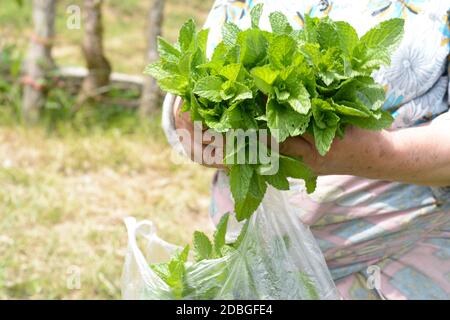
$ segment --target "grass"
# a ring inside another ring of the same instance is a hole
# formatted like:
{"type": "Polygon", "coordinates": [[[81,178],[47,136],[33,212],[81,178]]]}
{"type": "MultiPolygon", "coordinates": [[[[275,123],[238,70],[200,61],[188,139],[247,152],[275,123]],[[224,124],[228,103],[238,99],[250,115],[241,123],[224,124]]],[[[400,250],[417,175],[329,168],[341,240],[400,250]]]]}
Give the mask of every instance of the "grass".
{"type": "MultiPolygon", "coordinates": [[[[208,218],[209,188],[213,172],[193,164],[175,165],[171,159],[171,149],[166,142],[157,117],[149,121],[140,120],[133,111],[125,111],[119,106],[94,105],[84,108],[73,117],[67,111],[74,99],[62,90],[53,90],[51,99],[54,109],[49,109],[39,125],[27,128],[17,123],[15,113],[21,101],[15,87],[1,89],[0,82],[0,299],[120,299],[120,280],[126,249],[127,238],[122,219],[127,216],[155,221],[162,238],[181,244],[189,241],[194,230],[212,231],[212,225],[208,218]],[[79,271],[81,288],[74,289],[69,285],[79,271]]],[[[148,2],[135,0],[126,1],[110,0],[105,2],[105,36],[107,52],[116,70],[128,73],[140,73],[145,63],[143,30],[148,2]]],[[[0,12],[0,38],[3,43],[13,42],[24,50],[27,40],[22,36],[30,30],[30,18],[29,1],[24,1],[24,7],[20,8],[12,1],[5,1],[0,12]]],[[[83,64],[78,44],[82,31],[65,29],[65,9],[67,4],[81,2],[60,0],[58,4],[58,33],[55,54],[60,65],[83,64]]],[[[210,2],[202,0],[190,1],[188,6],[182,0],[168,0],[164,33],[173,40],[181,23],[189,17],[194,15],[200,22],[205,18],[210,2]]]]}
{"type": "Polygon", "coordinates": [[[171,150],[162,140],[161,134],[151,135],[144,134],[138,130],[133,133],[123,133],[119,130],[99,130],[81,134],[78,130],[67,128],[51,135],[42,127],[28,128],[4,127],[0,128],[0,211],[3,215],[0,224],[0,298],[119,298],[120,278],[126,246],[126,233],[122,222],[123,218],[130,215],[140,219],[150,219],[157,224],[161,237],[177,243],[189,242],[192,232],[199,228],[211,232],[211,226],[207,214],[209,202],[209,186],[212,173],[194,164],[174,165],[170,160],[171,150]],[[81,290],[68,290],[66,285],[68,271],[73,265],[82,269],[81,290]]]}

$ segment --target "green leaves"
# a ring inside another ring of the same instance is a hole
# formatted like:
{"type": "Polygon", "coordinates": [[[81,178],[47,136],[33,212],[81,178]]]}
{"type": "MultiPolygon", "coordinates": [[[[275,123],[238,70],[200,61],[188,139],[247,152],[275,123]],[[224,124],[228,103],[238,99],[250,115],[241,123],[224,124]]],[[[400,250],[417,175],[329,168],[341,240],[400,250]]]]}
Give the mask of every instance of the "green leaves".
{"type": "Polygon", "coordinates": [[[318,23],[317,28],[317,40],[321,48],[325,49],[329,49],[337,46],[341,46],[340,41],[340,35],[337,28],[336,24],[329,19],[330,18],[325,18],[318,23]]]}
{"type": "Polygon", "coordinates": [[[216,228],[213,238],[214,242],[212,244],[208,237],[203,233],[198,231],[194,232],[193,242],[195,259],[198,262],[207,259],[213,259],[223,257],[225,253],[228,249],[225,240],[228,222],[229,218],[229,213],[223,215],[221,219],[216,228]]]}
{"type": "Polygon", "coordinates": [[[272,66],[278,69],[282,69],[291,65],[292,65],[294,54],[296,51],[296,43],[293,38],[286,35],[280,35],[275,37],[274,37],[269,46],[269,59],[271,66],[272,66]]]}
{"type": "MultiPolygon", "coordinates": [[[[155,78],[162,90],[178,95],[184,100],[183,111],[190,111],[192,119],[202,121],[205,126],[222,133],[235,129],[269,129],[272,136],[279,142],[308,133],[314,136],[316,150],[323,156],[329,152],[335,138],[344,138],[345,130],[349,125],[372,130],[388,129],[393,120],[390,114],[381,109],[385,100],[384,88],[373,80],[372,73],[385,64],[389,64],[392,53],[398,46],[402,38],[404,23],[400,18],[384,21],[360,38],[352,26],[345,22],[305,16],[304,29],[294,31],[287,17],[279,12],[272,12],[269,17],[272,33],[258,28],[264,7],[260,4],[253,7],[251,14],[251,29],[243,30],[233,23],[226,23],[222,29],[223,40],[216,47],[210,59],[206,57],[207,30],[197,31],[193,20],[187,21],[180,30],[177,45],[172,45],[161,38],[157,44],[161,60],[148,66],[144,72],[155,78]]],[[[289,189],[288,178],[305,179],[309,193],[314,191],[316,178],[299,159],[280,158],[280,171],[273,176],[264,176],[260,159],[239,164],[228,161],[236,155],[226,153],[224,161],[229,167],[232,193],[235,203],[236,216],[238,220],[247,219],[259,206],[269,185],[282,190],[289,189]]],[[[210,243],[211,249],[204,235],[196,234],[198,256],[203,258],[217,254],[214,244],[210,243]]],[[[246,159],[256,159],[257,155],[247,155],[246,159]]],[[[243,152],[249,152],[246,145],[243,152]]]]}
{"type": "Polygon", "coordinates": [[[307,90],[303,85],[298,83],[296,86],[291,87],[292,89],[289,94],[289,96],[287,99],[287,103],[297,112],[303,115],[307,115],[311,108],[311,105],[310,96],[307,90]]]}
{"type": "Polygon", "coordinates": [[[237,40],[238,34],[240,33],[240,29],[233,23],[225,23],[222,30],[223,43],[228,47],[231,47],[235,45],[237,40]]]}
{"type": "Polygon", "coordinates": [[[260,20],[263,10],[263,4],[257,4],[257,5],[253,7],[250,14],[251,14],[251,20],[252,28],[256,28],[255,29],[259,27],[260,20]]]}
{"type": "Polygon", "coordinates": [[[181,52],[176,48],[164,39],[160,37],[158,39],[158,51],[162,60],[173,62],[178,62],[180,57],[181,57],[181,52]]]}
{"type": "Polygon", "coordinates": [[[280,155],[280,171],[283,175],[287,177],[291,177],[297,179],[303,179],[306,184],[306,188],[308,193],[312,193],[316,189],[317,177],[309,167],[305,165],[302,160],[291,157],[280,155]]]}
{"type": "Polygon", "coordinates": [[[303,135],[308,127],[310,120],[311,116],[310,114],[304,115],[300,114],[288,105],[278,103],[275,99],[270,99],[267,105],[267,117],[268,125],[274,138],[279,142],[283,142],[287,138],[291,136],[296,136],[303,135]]]}
{"type": "Polygon", "coordinates": [[[193,239],[195,254],[195,258],[198,262],[205,259],[209,259],[212,255],[212,245],[209,239],[204,233],[197,231],[195,232],[194,233],[194,239],[193,239]]]}
{"type": "Polygon", "coordinates": [[[218,102],[222,101],[221,92],[224,81],[220,77],[214,76],[209,76],[204,78],[203,78],[197,82],[194,88],[193,93],[198,95],[198,96],[209,100],[213,102],[218,102]]]}
{"type": "Polygon", "coordinates": [[[176,95],[182,96],[186,94],[188,90],[188,79],[182,76],[175,75],[175,76],[166,77],[160,80],[159,83],[160,88],[165,91],[168,92],[172,93],[176,95]]]}
{"type": "Polygon", "coordinates": [[[374,48],[382,48],[387,50],[391,52],[397,48],[403,38],[404,20],[399,18],[382,21],[380,24],[366,33],[361,39],[360,44],[364,46],[369,49],[374,48]]]}
{"type": "Polygon", "coordinates": [[[189,250],[189,246],[187,246],[181,251],[177,252],[171,260],[167,263],[156,264],[150,265],[151,269],[164,281],[165,281],[170,288],[174,299],[182,299],[185,293],[186,288],[185,286],[186,264],[188,258],[189,250]]]}
{"type": "Polygon", "coordinates": [[[355,47],[357,46],[359,40],[358,35],[356,31],[351,25],[347,23],[342,21],[339,21],[335,23],[337,29],[337,33],[338,33],[340,47],[345,54],[349,56],[351,56],[355,47]]]}
{"type": "MultiPolygon", "coordinates": [[[[160,279],[164,281],[170,288],[171,298],[179,300],[195,296],[199,299],[206,298],[211,299],[215,297],[215,290],[203,292],[203,288],[194,286],[192,274],[200,269],[204,273],[204,262],[208,263],[208,260],[219,259],[228,256],[238,249],[245,238],[247,233],[248,223],[245,224],[235,242],[227,244],[225,240],[226,236],[229,217],[229,213],[223,215],[216,228],[213,238],[213,243],[203,232],[195,231],[193,237],[194,261],[188,261],[189,251],[189,246],[186,246],[181,250],[175,252],[170,261],[163,263],[151,264],[150,267],[160,279]]],[[[215,264],[222,270],[208,270],[215,277],[212,277],[219,287],[227,280],[227,269],[219,261],[215,264]]],[[[203,280],[208,281],[207,274],[203,280]]]]}
{"type": "MultiPolygon", "coordinates": [[[[212,102],[220,102],[230,100],[234,102],[242,100],[250,99],[253,97],[252,92],[249,88],[242,84],[231,80],[226,81],[222,78],[217,76],[211,76],[200,79],[196,84],[192,92],[202,98],[206,99],[212,102]]],[[[237,78],[237,75],[234,75],[232,70],[227,70],[228,74],[227,75],[232,79],[237,78]]],[[[199,110],[199,112],[207,112],[209,111],[203,110],[199,110]]],[[[207,110],[211,110],[208,107],[207,110]]]]}
{"type": "Polygon", "coordinates": [[[337,125],[329,127],[323,128],[325,129],[320,128],[317,124],[313,124],[314,132],[315,145],[318,151],[322,156],[326,155],[329,151],[336,134],[337,126],[337,125]]]}
{"type": "Polygon", "coordinates": [[[266,65],[261,67],[256,67],[251,70],[251,74],[252,74],[255,86],[262,92],[267,96],[273,94],[274,91],[272,86],[279,74],[279,72],[273,69],[268,65],[266,65]]]}
{"type": "Polygon", "coordinates": [[[268,42],[264,35],[262,31],[257,29],[249,29],[239,33],[237,38],[237,42],[240,48],[240,60],[243,65],[250,68],[256,65],[259,61],[264,60],[267,55],[268,42]]]}
{"type": "Polygon", "coordinates": [[[267,186],[262,176],[258,175],[255,166],[242,164],[239,164],[231,166],[230,177],[230,184],[231,190],[235,204],[235,211],[237,220],[240,221],[244,220],[250,217],[253,212],[257,209],[263,198],[267,188],[267,186]]]}
{"type": "Polygon", "coordinates": [[[224,214],[226,215],[223,215],[216,228],[216,230],[214,234],[214,252],[216,257],[220,257],[223,255],[222,250],[224,249],[225,245],[225,240],[227,228],[227,226],[229,218],[229,214],[224,214]]]}
{"type": "Polygon", "coordinates": [[[272,30],[273,33],[278,34],[290,34],[293,30],[293,29],[288,20],[286,16],[280,12],[274,12],[270,14],[269,18],[272,30]]]}
{"type": "Polygon", "coordinates": [[[390,64],[390,57],[392,53],[400,44],[403,37],[404,21],[403,19],[392,19],[383,22],[365,34],[361,39],[357,47],[356,47],[352,63],[354,68],[360,68],[368,77],[375,70],[379,69],[381,65],[386,65],[390,64]]]}
{"type": "Polygon", "coordinates": [[[195,37],[196,27],[194,22],[191,18],[183,25],[180,31],[178,41],[181,51],[187,51],[193,43],[194,40],[195,42],[195,37]]]}

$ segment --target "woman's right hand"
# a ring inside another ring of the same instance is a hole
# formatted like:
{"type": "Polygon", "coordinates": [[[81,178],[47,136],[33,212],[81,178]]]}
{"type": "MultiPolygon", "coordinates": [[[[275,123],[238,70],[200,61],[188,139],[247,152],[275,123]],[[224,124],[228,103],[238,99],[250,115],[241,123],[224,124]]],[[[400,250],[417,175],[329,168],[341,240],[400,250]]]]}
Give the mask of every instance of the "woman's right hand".
{"type": "Polygon", "coordinates": [[[173,111],[174,109],[175,126],[181,143],[186,154],[190,157],[192,161],[196,162],[204,166],[212,168],[224,169],[226,168],[223,164],[223,141],[216,141],[215,137],[203,128],[196,128],[196,124],[191,120],[190,112],[181,112],[182,98],[177,97],[175,101],[173,111]],[[195,137],[194,132],[197,130],[200,137],[195,137]]]}

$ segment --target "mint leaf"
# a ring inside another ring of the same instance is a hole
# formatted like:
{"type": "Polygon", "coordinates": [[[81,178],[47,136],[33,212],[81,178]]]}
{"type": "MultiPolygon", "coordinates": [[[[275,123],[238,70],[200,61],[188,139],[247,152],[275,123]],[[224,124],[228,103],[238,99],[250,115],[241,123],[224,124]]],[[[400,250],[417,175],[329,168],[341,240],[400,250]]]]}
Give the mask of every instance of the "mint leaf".
{"type": "Polygon", "coordinates": [[[161,62],[156,62],[146,66],[145,71],[144,69],[144,74],[150,75],[158,81],[164,78],[170,77],[172,74],[164,69],[164,67],[161,62]]]}
{"type": "Polygon", "coordinates": [[[317,27],[317,39],[320,45],[323,49],[327,49],[340,46],[340,39],[337,28],[334,22],[333,22],[328,18],[324,18],[326,19],[321,20],[317,27]]]}
{"type": "Polygon", "coordinates": [[[222,249],[224,248],[225,244],[226,234],[228,221],[229,219],[229,215],[228,213],[224,215],[223,215],[216,228],[216,230],[214,234],[214,249],[216,256],[221,257],[222,255],[222,249]]]}
{"type": "Polygon", "coordinates": [[[379,25],[378,25],[369,31],[360,39],[360,43],[368,49],[385,49],[390,52],[394,51],[400,43],[403,37],[404,23],[403,19],[396,18],[381,22],[379,25]]]}
{"type": "Polygon", "coordinates": [[[193,43],[196,36],[196,27],[194,21],[191,19],[184,24],[180,30],[179,35],[178,41],[181,51],[185,51],[190,49],[190,48],[193,43]]]}
{"type": "Polygon", "coordinates": [[[181,52],[176,48],[164,39],[160,37],[158,37],[158,51],[161,58],[161,59],[177,63],[179,60],[181,56],[181,52]]]}
{"type": "Polygon", "coordinates": [[[252,9],[250,13],[251,17],[251,20],[252,28],[258,28],[259,26],[260,20],[263,10],[263,4],[261,3],[256,5],[252,8],[252,9]]]}
{"type": "Polygon", "coordinates": [[[340,21],[339,21],[335,23],[339,37],[339,41],[340,47],[343,51],[345,53],[349,56],[353,55],[354,48],[358,45],[359,39],[358,35],[356,31],[351,25],[346,22],[340,21]]]}
{"type": "Polygon", "coordinates": [[[290,34],[293,30],[293,29],[289,22],[287,18],[283,13],[279,12],[274,12],[270,14],[269,18],[272,30],[273,33],[278,34],[290,34]]]}
{"type": "Polygon", "coordinates": [[[224,82],[220,77],[214,76],[209,76],[204,78],[203,78],[197,82],[194,88],[193,92],[199,96],[214,102],[218,102],[222,101],[221,93],[222,89],[222,86],[224,82]]]}
{"type": "Polygon", "coordinates": [[[290,177],[296,179],[301,179],[305,181],[308,193],[311,193],[315,191],[316,185],[317,177],[312,170],[299,159],[291,157],[280,155],[280,170],[285,177],[290,177]]]}
{"type": "Polygon", "coordinates": [[[252,166],[243,164],[241,165],[232,165],[230,171],[230,185],[234,200],[236,201],[243,200],[248,193],[249,193],[252,177],[254,173],[252,166]]]}
{"type": "Polygon", "coordinates": [[[326,86],[330,86],[333,82],[345,79],[344,73],[345,71],[343,62],[340,50],[335,47],[325,50],[321,50],[320,45],[316,44],[306,43],[301,49],[307,60],[314,68],[316,73],[320,79],[326,86]]]}
{"type": "Polygon", "coordinates": [[[296,50],[296,42],[290,36],[284,35],[279,35],[272,39],[272,41],[269,46],[269,60],[272,66],[278,69],[282,69],[292,64],[294,54],[296,50]]]}
{"type": "Polygon", "coordinates": [[[366,118],[370,117],[370,113],[365,110],[360,110],[360,109],[349,106],[343,105],[346,103],[344,102],[343,101],[344,104],[340,104],[334,103],[332,104],[336,111],[338,113],[342,115],[366,118]]]}
{"type": "Polygon", "coordinates": [[[287,177],[283,175],[281,170],[278,170],[280,171],[273,175],[265,175],[263,176],[266,182],[275,188],[279,190],[289,190],[289,183],[287,177]]]}
{"type": "Polygon", "coordinates": [[[299,82],[296,86],[292,87],[290,96],[287,101],[288,103],[294,110],[303,115],[307,115],[311,109],[310,95],[309,94],[305,87],[300,83],[299,82]]]}
{"type": "Polygon", "coordinates": [[[163,91],[169,92],[175,95],[182,96],[183,96],[187,93],[188,85],[189,85],[188,80],[184,77],[175,75],[175,76],[163,78],[158,83],[160,87],[163,91]]]}
{"type": "Polygon", "coordinates": [[[313,18],[308,15],[305,15],[304,29],[303,27],[304,32],[303,34],[305,39],[307,43],[313,44],[318,42],[318,38],[317,27],[320,21],[318,18],[313,18]]]}
{"type": "Polygon", "coordinates": [[[164,281],[167,282],[170,272],[169,273],[168,263],[157,263],[159,264],[154,264],[150,265],[150,267],[157,275],[159,277],[164,281]]]}
{"type": "Polygon", "coordinates": [[[379,69],[383,65],[389,65],[391,60],[391,54],[400,44],[403,37],[404,23],[404,19],[393,19],[382,22],[365,34],[360,40],[359,45],[355,48],[354,57],[352,62],[354,70],[360,70],[368,76],[370,76],[372,72],[379,69]]]}
{"type": "Polygon", "coordinates": [[[320,155],[325,156],[329,151],[336,134],[337,126],[324,128],[324,129],[320,128],[314,123],[313,127],[314,131],[314,135],[315,143],[316,148],[320,154],[320,155]]]}
{"type": "Polygon", "coordinates": [[[234,46],[237,42],[238,35],[241,31],[237,25],[229,22],[224,24],[222,31],[223,43],[224,43],[226,47],[230,47],[234,46]]]}
{"type": "Polygon", "coordinates": [[[235,204],[236,217],[239,222],[250,217],[253,212],[258,208],[264,196],[267,186],[263,178],[257,174],[251,165],[232,165],[230,172],[230,184],[231,190],[235,204]]]}
{"type": "Polygon", "coordinates": [[[197,38],[198,46],[202,51],[205,55],[207,51],[207,45],[209,33],[209,29],[203,29],[197,34],[197,38]]]}
{"type": "Polygon", "coordinates": [[[386,129],[390,128],[394,120],[391,114],[383,110],[379,110],[374,114],[377,116],[372,116],[368,118],[352,117],[347,116],[343,120],[344,123],[350,124],[366,130],[379,130],[386,129]]]}
{"type": "Polygon", "coordinates": [[[244,66],[251,68],[256,65],[259,61],[263,60],[267,55],[268,40],[264,36],[261,30],[255,29],[248,29],[239,33],[237,41],[240,46],[240,60],[244,66]]]}
{"type": "Polygon", "coordinates": [[[193,242],[195,257],[196,261],[200,261],[202,260],[211,258],[212,252],[212,245],[209,239],[204,233],[197,231],[194,234],[193,242]]]}
{"type": "Polygon", "coordinates": [[[171,288],[175,299],[180,299],[183,297],[184,287],[184,278],[186,273],[186,269],[185,264],[187,261],[189,250],[189,246],[186,246],[182,251],[177,253],[174,257],[168,264],[168,275],[165,281],[171,288]]]}
{"type": "Polygon", "coordinates": [[[225,63],[227,54],[229,53],[228,49],[224,43],[225,42],[220,42],[215,48],[212,55],[211,60],[199,66],[199,68],[206,69],[211,69],[214,73],[218,73],[225,63]]]}
{"type": "Polygon", "coordinates": [[[207,76],[207,74],[205,70],[201,68],[198,68],[199,66],[204,64],[207,59],[203,51],[199,48],[198,47],[189,59],[189,68],[190,76],[192,80],[196,81],[200,78],[207,76]]]}
{"type": "Polygon", "coordinates": [[[359,71],[362,75],[370,76],[374,71],[379,69],[383,65],[389,65],[391,62],[391,57],[390,53],[387,49],[383,48],[369,48],[361,43],[355,48],[352,63],[352,68],[359,71]]]}
{"type": "Polygon", "coordinates": [[[220,92],[221,98],[223,101],[231,100],[232,103],[243,100],[250,99],[254,96],[251,90],[246,86],[240,83],[229,80],[222,84],[222,91],[220,92]]]}
{"type": "Polygon", "coordinates": [[[240,83],[234,83],[235,93],[235,94],[232,100],[233,103],[239,101],[243,100],[252,99],[253,98],[253,94],[251,90],[246,86],[240,83]]]}
{"type": "Polygon", "coordinates": [[[359,77],[353,79],[342,86],[333,98],[336,102],[343,101],[352,101],[358,104],[364,106],[368,110],[377,110],[381,108],[385,100],[385,93],[383,87],[375,82],[373,78],[367,77],[359,77]]]}
{"type": "Polygon", "coordinates": [[[236,63],[234,64],[229,64],[225,66],[220,69],[219,74],[220,75],[231,81],[240,81],[244,80],[245,74],[245,70],[242,65],[243,64],[236,63]]]}
{"type": "Polygon", "coordinates": [[[272,99],[267,103],[267,117],[268,125],[271,130],[271,132],[274,137],[278,142],[282,142],[290,136],[295,136],[302,135],[305,133],[310,121],[311,115],[303,115],[299,113],[293,109],[289,106],[279,104],[276,100],[272,99]]]}
{"type": "Polygon", "coordinates": [[[274,70],[268,65],[267,65],[260,67],[256,67],[251,70],[251,74],[253,77],[256,87],[260,90],[265,94],[268,95],[273,94],[273,90],[272,86],[279,74],[279,72],[275,70],[274,70]]]}

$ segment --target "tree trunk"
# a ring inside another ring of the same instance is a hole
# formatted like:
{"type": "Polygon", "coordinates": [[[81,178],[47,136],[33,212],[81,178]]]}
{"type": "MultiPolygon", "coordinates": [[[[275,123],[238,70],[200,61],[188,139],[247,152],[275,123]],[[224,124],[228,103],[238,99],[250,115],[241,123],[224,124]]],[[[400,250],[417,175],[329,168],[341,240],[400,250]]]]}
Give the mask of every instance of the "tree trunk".
{"type": "MultiPolygon", "coordinates": [[[[147,38],[148,42],[147,53],[147,59],[149,63],[155,62],[158,58],[157,45],[157,40],[161,33],[163,18],[163,14],[165,2],[164,0],[153,0],[153,4],[149,12],[148,19],[148,23],[147,38]]],[[[143,116],[147,116],[153,114],[159,109],[160,105],[161,92],[155,80],[150,77],[146,77],[144,81],[139,113],[143,116]]]]}
{"type": "Polygon", "coordinates": [[[102,16],[101,12],[102,0],[84,0],[84,24],[85,32],[82,47],[89,73],[83,82],[79,98],[79,102],[99,94],[99,89],[108,85],[111,72],[111,66],[104,54],[103,47],[103,37],[102,16]]]}
{"type": "Polygon", "coordinates": [[[32,35],[26,59],[24,65],[24,79],[23,77],[24,88],[22,106],[23,114],[25,119],[30,122],[35,122],[39,116],[39,112],[45,104],[48,85],[46,85],[50,71],[56,67],[51,55],[52,43],[55,32],[55,12],[56,0],[33,0],[33,14],[34,34],[32,35]]]}

